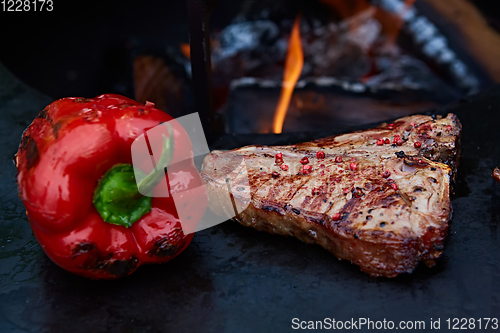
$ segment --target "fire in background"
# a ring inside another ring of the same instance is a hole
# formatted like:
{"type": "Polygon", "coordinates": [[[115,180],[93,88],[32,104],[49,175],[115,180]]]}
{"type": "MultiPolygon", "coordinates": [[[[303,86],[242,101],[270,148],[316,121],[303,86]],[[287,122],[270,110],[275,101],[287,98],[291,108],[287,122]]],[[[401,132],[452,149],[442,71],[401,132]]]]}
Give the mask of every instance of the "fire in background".
{"type": "MultiPolygon", "coordinates": [[[[499,79],[494,76],[496,64],[490,60],[476,59],[491,75],[479,73],[465,61],[470,54],[465,54],[447,38],[447,31],[433,23],[428,12],[437,13],[450,22],[449,29],[455,33],[481,26],[492,41],[499,36],[481,23],[478,12],[468,7],[459,7],[467,0],[450,0],[447,7],[435,0],[354,0],[295,1],[295,6],[288,6],[289,1],[241,1],[241,8],[228,25],[214,29],[211,42],[214,96],[216,112],[225,122],[226,132],[247,133],[263,133],[280,132],[275,120],[286,114],[281,126],[284,132],[309,131],[342,128],[380,121],[430,109],[483,89],[486,85],[499,79]],[[457,6],[470,17],[465,27],[452,20],[453,15],[445,9],[457,10],[457,6]],[[292,72],[288,65],[300,58],[303,57],[303,67],[295,66],[292,72]],[[293,92],[289,87],[292,81],[296,81],[293,92]],[[293,45],[301,45],[300,52],[293,45]],[[283,101],[290,100],[288,108],[283,101]],[[301,12],[300,23],[296,18],[301,12]]],[[[189,48],[184,44],[178,47],[175,63],[183,65],[189,77],[189,48]]]]}

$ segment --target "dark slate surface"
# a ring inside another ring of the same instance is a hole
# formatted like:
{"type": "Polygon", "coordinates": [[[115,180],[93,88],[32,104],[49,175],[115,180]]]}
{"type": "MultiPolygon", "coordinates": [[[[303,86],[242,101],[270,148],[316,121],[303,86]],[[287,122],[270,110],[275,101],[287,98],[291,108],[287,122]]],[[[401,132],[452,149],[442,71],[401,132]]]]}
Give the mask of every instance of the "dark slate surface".
{"type": "MultiPolygon", "coordinates": [[[[320,247],[304,244],[294,239],[270,235],[229,222],[196,234],[193,242],[183,254],[165,265],[142,267],[129,277],[116,281],[92,281],[68,273],[56,266],[45,256],[32,234],[21,202],[17,195],[12,157],[17,149],[22,131],[51,99],[24,86],[0,66],[0,147],[2,151],[0,173],[1,218],[0,225],[0,332],[54,332],[61,331],[84,332],[197,332],[274,332],[291,331],[292,319],[309,320],[367,318],[374,320],[424,320],[428,332],[430,319],[440,319],[443,331],[448,317],[482,318],[500,316],[500,184],[496,184],[490,176],[492,169],[500,163],[499,129],[500,87],[437,112],[455,111],[463,123],[463,145],[461,163],[455,194],[453,198],[454,215],[444,254],[435,268],[420,267],[412,274],[392,279],[371,278],[349,263],[339,261],[320,247]]],[[[226,136],[215,145],[227,147],[255,143],[283,143],[311,138],[312,134],[302,134],[295,136],[226,136]]]]}

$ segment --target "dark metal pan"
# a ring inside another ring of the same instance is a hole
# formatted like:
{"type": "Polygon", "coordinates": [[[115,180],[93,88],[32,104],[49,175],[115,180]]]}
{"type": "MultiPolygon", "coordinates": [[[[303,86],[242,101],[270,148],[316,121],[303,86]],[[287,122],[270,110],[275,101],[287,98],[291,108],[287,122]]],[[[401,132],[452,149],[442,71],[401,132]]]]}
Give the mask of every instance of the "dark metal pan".
{"type": "MultiPolygon", "coordinates": [[[[147,332],[165,331],[186,332],[278,332],[291,330],[298,325],[307,326],[309,321],[321,321],[325,328],[334,320],[361,324],[360,318],[374,322],[393,321],[397,327],[401,321],[423,321],[427,332],[438,319],[442,330],[464,318],[473,318],[477,329],[482,325],[481,331],[491,331],[494,326],[491,320],[485,330],[486,318],[500,317],[500,185],[492,181],[491,172],[500,162],[497,125],[500,121],[500,87],[435,111],[442,114],[449,112],[457,114],[463,125],[462,152],[453,201],[454,213],[443,256],[433,268],[419,267],[412,273],[392,279],[370,277],[348,262],[341,262],[320,247],[302,243],[294,239],[271,235],[238,225],[230,221],[198,233],[186,251],[166,265],[142,267],[131,276],[115,281],[92,281],[63,271],[46,257],[33,236],[16,189],[15,178],[16,170],[12,162],[23,130],[50,100],[25,86],[0,67],[0,145],[1,149],[0,292],[0,331],[147,332]]],[[[247,144],[280,144],[310,139],[314,134],[301,133],[296,135],[224,136],[211,148],[231,148],[247,144]]],[[[363,326],[355,331],[368,331],[368,326],[363,326]]]]}

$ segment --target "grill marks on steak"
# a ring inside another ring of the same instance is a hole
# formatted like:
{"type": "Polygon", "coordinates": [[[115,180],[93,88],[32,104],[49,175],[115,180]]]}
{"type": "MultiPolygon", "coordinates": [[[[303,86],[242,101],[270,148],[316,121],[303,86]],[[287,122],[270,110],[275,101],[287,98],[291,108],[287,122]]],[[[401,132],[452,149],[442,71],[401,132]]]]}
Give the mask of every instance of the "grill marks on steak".
{"type": "Polygon", "coordinates": [[[455,115],[450,114],[445,118],[435,120],[430,117],[420,115],[400,118],[392,130],[385,125],[374,129],[345,134],[290,146],[250,146],[226,152],[214,151],[205,158],[202,176],[207,185],[209,198],[218,198],[226,190],[217,179],[221,177],[230,177],[232,194],[237,206],[246,208],[234,218],[239,223],[272,233],[295,237],[305,242],[319,244],[341,259],[350,260],[370,275],[393,277],[404,272],[411,272],[420,260],[430,264],[441,254],[451,214],[450,189],[450,179],[456,171],[461,127],[455,115]],[[250,196],[235,189],[244,181],[238,173],[226,174],[233,160],[245,160],[248,176],[251,202],[242,202],[250,196]],[[306,155],[312,168],[311,174],[303,175],[300,161],[306,155]],[[278,152],[283,155],[283,162],[290,168],[286,171],[282,170],[274,158],[278,152]],[[377,139],[390,138],[391,144],[377,145],[377,139]],[[392,143],[396,134],[403,140],[402,146],[392,143]],[[318,159],[315,154],[320,150],[325,153],[325,159],[318,159]],[[342,163],[335,162],[336,156],[342,156],[342,163]],[[349,166],[354,162],[357,168],[354,172],[349,166]],[[391,176],[383,177],[387,169],[391,176]],[[415,142],[419,142],[421,147],[415,148],[415,142]]]}

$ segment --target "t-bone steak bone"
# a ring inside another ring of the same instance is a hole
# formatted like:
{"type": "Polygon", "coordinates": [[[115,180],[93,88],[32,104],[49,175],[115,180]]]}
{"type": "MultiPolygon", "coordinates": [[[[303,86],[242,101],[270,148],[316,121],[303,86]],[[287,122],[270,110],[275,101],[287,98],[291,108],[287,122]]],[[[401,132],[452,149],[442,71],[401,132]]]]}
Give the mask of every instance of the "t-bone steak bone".
{"type": "Polygon", "coordinates": [[[450,197],[450,183],[454,178],[458,164],[461,127],[456,115],[448,114],[446,118],[417,115],[401,118],[391,124],[383,124],[379,127],[288,146],[250,146],[228,151],[214,151],[205,158],[201,175],[206,184],[210,205],[228,216],[235,211],[239,213],[233,219],[246,226],[276,234],[295,237],[307,243],[319,244],[340,259],[350,260],[371,276],[394,277],[401,273],[412,272],[421,260],[431,267],[443,251],[443,246],[452,212],[450,197]],[[227,195],[230,189],[232,204],[218,204],[219,199],[227,195]],[[242,160],[245,164],[246,172],[233,172],[242,160]]]}

